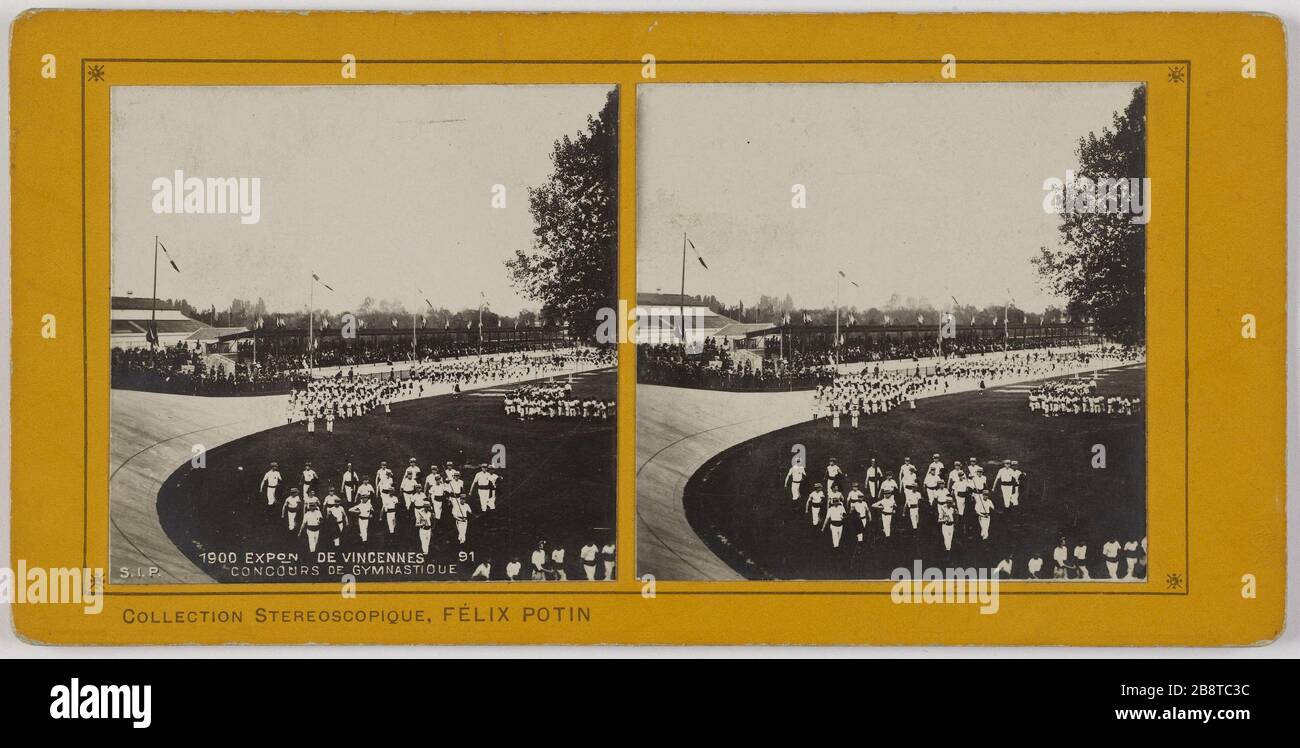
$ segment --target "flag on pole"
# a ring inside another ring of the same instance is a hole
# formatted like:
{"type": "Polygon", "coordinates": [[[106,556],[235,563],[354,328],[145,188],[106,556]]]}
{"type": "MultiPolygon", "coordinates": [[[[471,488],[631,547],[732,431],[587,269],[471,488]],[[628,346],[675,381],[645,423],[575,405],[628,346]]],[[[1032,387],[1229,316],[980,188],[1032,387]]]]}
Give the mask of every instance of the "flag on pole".
{"type": "Polygon", "coordinates": [[[155,321],[151,320],[146,324],[146,342],[152,345],[157,345],[159,340],[155,321]]]}
{"type": "Polygon", "coordinates": [[[891,323],[891,319],[890,315],[884,315],[883,321],[885,326],[889,326],[891,323]]]}
{"type": "Polygon", "coordinates": [[[856,322],[856,321],[855,317],[851,312],[848,318],[848,325],[850,326],[854,326],[856,322]]]}
{"type": "Polygon", "coordinates": [[[450,327],[450,318],[446,318],[444,329],[449,329],[450,327]]]}
{"type": "Polygon", "coordinates": [[[313,280],[317,282],[329,291],[333,292],[334,290],[332,287],[322,281],[317,274],[313,273],[312,276],[313,280]]]}
{"type": "Polygon", "coordinates": [[[841,278],[845,278],[852,285],[860,288],[859,284],[853,280],[849,280],[845,274],[841,269],[837,271],[841,278]]]}
{"type": "Polygon", "coordinates": [[[276,317],[276,327],[281,328],[285,327],[285,320],[281,317],[276,317]]]}
{"type": "Polygon", "coordinates": [[[390,322],[391,322],[391,326],[394,330],[398,327],[398,323],[396,318],[392,318],[390,322]]]}
{"type": "Polygon", "coordinates": [[[918,325],[922,325],[924,321],[923,316],[919,314],[918,313],[917,319],[917,323],[918,325]]]}
{"type": "Polygon", "coordinates": [[[165,246],[159,241],[158,243],[164,255],[174,270],[179,273],[180,272],[178,267],[174,260],[171,258],[169,253],[165,246]]]}
{"type": "Polygon", "coordinates": [[[705,262],[693,243],[688,238],[687,242],[697,258],[702,267],[707,270],[708,266],[705,262]]]}

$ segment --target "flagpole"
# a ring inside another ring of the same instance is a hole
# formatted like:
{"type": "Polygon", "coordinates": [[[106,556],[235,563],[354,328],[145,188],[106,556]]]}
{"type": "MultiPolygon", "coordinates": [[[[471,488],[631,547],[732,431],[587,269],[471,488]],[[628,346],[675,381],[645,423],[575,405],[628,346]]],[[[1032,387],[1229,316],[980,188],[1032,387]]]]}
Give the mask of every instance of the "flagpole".
{"type": "Polygon", "coordinates": [[[150,344],[151,351],[157,347],[158,339],[156,321],[157,289],[157,265],[159,238],[155,234],[155,250],[153,264],[153,290],[151,296],[151,315],[150,332],[147,334],[150,344]]]}
{"type": "Polygon", "coordinates": [[[418,358],[418,346],[416,326],[417,322],[414,310],[418,308],[418,297],[417,301],[413,303],[412,324],[413,344],[412,361],[415,362],[418,358]]]}
{"type": "Polygon", "coordinates": [[[835,279],[835,337],[833,341],[833,348],[835,365],[838,372],[839,358],[839,323],[840,319],[839,296],[839,274],[835,279]]]}
{"type": "Polygon", "coordinates": [[[683,236],[681,271],[681,291],[679,297],[679,315],[681,327],[680,340],[685,347],[685,319],[684,314],[685,284],[686,256],[687,234],[684,230],[683,236]]]}
{"type": "Polygon", "coordinates": [[[313,306],[315,278],[313,276],[309,283],[309,334],[308,357],[308,376],[310,377],[313,366],[314,358],[313,342],[314,332],[314,315],[313,306]]]}

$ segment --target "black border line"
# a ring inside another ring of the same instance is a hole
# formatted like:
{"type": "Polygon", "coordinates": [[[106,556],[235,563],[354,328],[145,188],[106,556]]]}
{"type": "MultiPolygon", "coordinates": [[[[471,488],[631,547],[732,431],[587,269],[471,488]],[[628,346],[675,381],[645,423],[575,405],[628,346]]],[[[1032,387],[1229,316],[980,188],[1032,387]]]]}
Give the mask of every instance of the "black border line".
{"type": "MultiPolygon", "coordinates": [[[[1183,588],[1179,591],[1144,590],[1124,591],[1104,589],[1075,590],[999,590],[998,595],[1021,596],[1190,596],[1190,585],[1190,253],[1190,185],[1191,59],[1073,60],[1028,60],[960,59],[961,64],[996,65],[1186,65],[1186,93],[1184,187],[1184,549],[1183,588]]],[[[89,423],[89,385],[87,307],[86,102],[86,62],[212,64],[340,64],[338,59],[133,58],[93,57],[81,59],[82,314],[83,348],[83,569],[88,563],[89,423]]],[[[566,596],[641,596],[641,590],[546,590],[538,589],[406,590],[368,589],[358,592],[378,596],[476,596],[481,595],[566,596]]],[[[241,590],[151,591],[147,589],[111,589],[107,584],[100,593],[106,597],[231,597],[254,596],[336,596],[338,590],[241,590]]],[[[502,65],[643,65],[642,60],[474,59],[356,59],[357,64],[502,65]]],[[[942,64],[942,59],[696,60],[655,59],[656,64],[697,65],[803,65],[942,64]]],[[[823,596],[891,596],[891,590],[667,590],[655,592],[656,596],[771,596],[800,597],[823,596]]]]}

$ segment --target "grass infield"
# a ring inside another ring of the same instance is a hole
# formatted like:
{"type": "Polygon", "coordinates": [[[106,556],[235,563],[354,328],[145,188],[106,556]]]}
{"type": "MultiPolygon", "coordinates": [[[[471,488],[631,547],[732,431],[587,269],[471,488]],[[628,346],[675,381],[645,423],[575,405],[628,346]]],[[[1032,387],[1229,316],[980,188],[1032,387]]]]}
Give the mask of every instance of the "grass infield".
{"type": "MultiPolygon", "coordinates": [[[[427,564],[416,571],[357,573],[357,581],[439,580],[468,578],[480,559],[492,558],[492,579],[503,579],[506,565],[513,557],[521,561],[528,579],[529,556],[540,538],[566,549],[566,569],[569,579],[585,579],[577,553],[583,544],[609,542],[615,525],[616,421],[542,420],[523,421],[504,415],[501,390],[517,387],[518,383],[478,391],[395,403],[389,415],[381,410],[359,418],[337,421],[332,435],[320,423],[313,435],[299,422],[244,437],[209,451],[202,470],[183,464],[166,479],[157,501],[160,523],[172,541],[202,569],[221,582],[338,581],[308,552],[304,538],[290,534],[277,506],[271,511],[256,490],[271,461],[277,461],[284,479],[280,501],[298,481],[305,462],[310,461],[321,477],[320,497],[328,483],[337,487],[347,462],[371,478],[385,459],[398,478],[412,456],[425,471],[432,463],[454,462],[468,485],[479,463],[492,460],[494,445],[504,445],[506,464],[501,470],[496,512],[471,518],[467,544],[459,546],[449,511],[435,527],[427,564]],[[247,563],[245,553],[294,553],[289,563],[247,563]]],[[[371,541],[362,548],[354,530],[342,536],[340,550],[420,551],[416,533],[407,513],[401,512],[396,532],[390,535],[381,519],[373,520],[371,541]]],[[[603,371],[575,377],[575,397],[613,399],[616,373],[603,371]]],[[[333,550],[323,532],[320,550],[333,550]]],[[[477,513],[477,497],[469,499],[477,513]]]]}
{"type": "MultiPolygon", "coordinates": [[[[1013,559],[1013,578],[1027,578],[1026,560],[1034,554],[1044,558],[1042,575],[1051,576],[1053,548],[1063,534],[1071,551],[1078,540],[1088,543],[1089,573],[1094,580],[1108,576],[1100,553],[1106,540],[1139,540],[1146,534],[1145,417],[1063,416],[1049,418],[1029,412],[1026,384],[920,399],[914,411],[904,406],[882,415],[863,417],[856,431],[845,417],[837,431],[826,417],[782,429],[734,446],[708,460],[687,482],[683,499],[688,521],[712,551],[748,579],[887,579],[896,567],[912,568],[918,558],[924,567],[992,568],[1004,557],[1013,559]],[[991,484],[1003,459],[1017,459],[1026,476],[1019,507],[1005,512],[996,494],[989,540],[982,541],[971,502],[956,529],[952,552],[944,549],[935,513],[923,496],[918,529],[914,532],[901,501],[889,539],[884,537],[876,509],[864,543],[858,542],[850,519],[839,550],[833,549],[828,533],[814,528],[802,502],[793,502],[783,484],[795,444],[805,447],[809,482],[824,481],[828,460],[834,456],[851,481],[863,482],[870,457],[896,475],[904,456],[910,456],[922,478],[934,452],[945,462],[944,479],[954,460],[978,459],[991,484]],[[1095,444],[1106,446],[1106,468],[1092,467],[1095,444]]],[[[1138,395],[1146,402],[1145,365],[1101,371],[1098,393],[1138,395]]]]}

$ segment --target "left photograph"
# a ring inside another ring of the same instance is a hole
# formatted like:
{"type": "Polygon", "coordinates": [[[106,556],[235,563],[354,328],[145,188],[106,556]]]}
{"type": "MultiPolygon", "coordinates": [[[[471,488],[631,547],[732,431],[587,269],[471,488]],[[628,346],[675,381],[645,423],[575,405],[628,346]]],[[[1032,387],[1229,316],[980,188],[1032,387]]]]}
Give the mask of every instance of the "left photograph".
{"type": "Polygon", "coordinates": [[[597,310],[616,307],[618,242],[618,88],[592,85],[392,85],[388,86],[117,86],[111,96],[111,289],[111,352],[109,560],[114,584],[255,583],[354,581],[603,581],[616,579],[616,351],[596,341],[597,310]]]}

